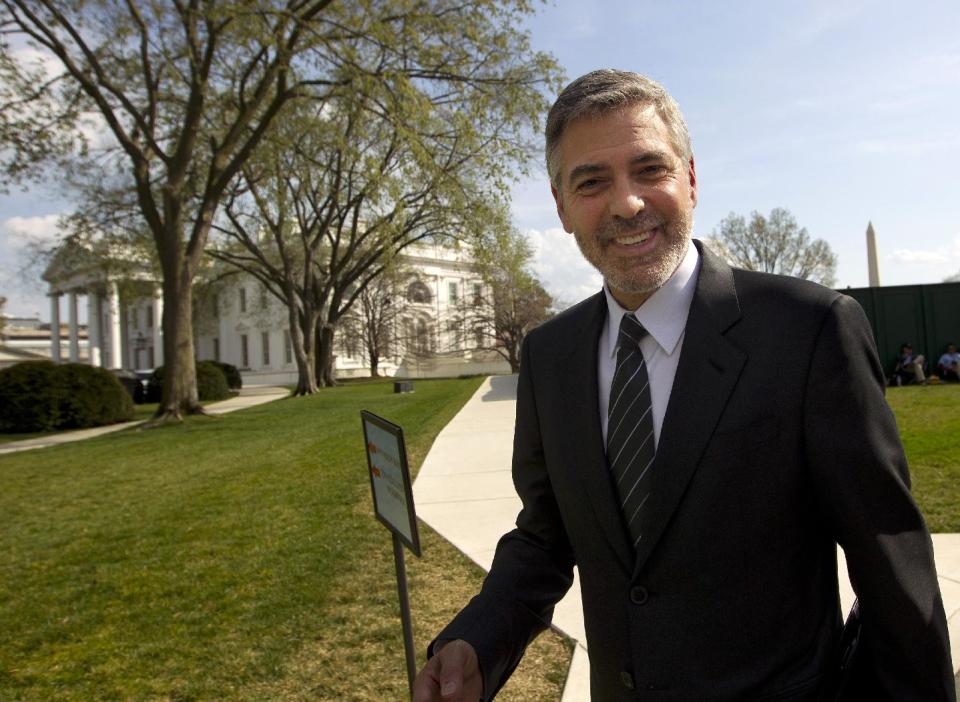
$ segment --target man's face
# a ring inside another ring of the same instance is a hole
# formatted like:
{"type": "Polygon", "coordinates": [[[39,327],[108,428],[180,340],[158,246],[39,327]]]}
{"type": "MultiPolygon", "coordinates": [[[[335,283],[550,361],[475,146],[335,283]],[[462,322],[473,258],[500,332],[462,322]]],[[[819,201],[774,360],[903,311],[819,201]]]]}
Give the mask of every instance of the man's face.
{"type": "Polygon", "coordinates": [[[618,302],[627,309],[636,309],[673,274],[686,252],[690,240],[696,196],[696,180],[693,160],[684,164],[670,141],[668,129],[652,106],[634,106],[600,116],[579,118],[567,126],[558,145],[559,166],[558,183],[552,190],[564,229],[573,234],[585,258],[601,272],[618,302]]]}

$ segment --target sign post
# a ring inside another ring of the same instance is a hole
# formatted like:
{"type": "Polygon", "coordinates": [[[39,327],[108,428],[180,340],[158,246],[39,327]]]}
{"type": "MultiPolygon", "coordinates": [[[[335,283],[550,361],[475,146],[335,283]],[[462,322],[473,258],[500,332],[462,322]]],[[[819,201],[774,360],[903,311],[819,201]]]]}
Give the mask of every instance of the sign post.
{"type": "Polygon", "coordinates": [[[416,674],[416,663],[403,548],[405,544],[417,557],[421,555],[411,483],[402,428],[366,410],[361,411],[370,480],[376,518],[392,532],[393,547],[406,655],[408,682],[411,692],[416,674]]]}

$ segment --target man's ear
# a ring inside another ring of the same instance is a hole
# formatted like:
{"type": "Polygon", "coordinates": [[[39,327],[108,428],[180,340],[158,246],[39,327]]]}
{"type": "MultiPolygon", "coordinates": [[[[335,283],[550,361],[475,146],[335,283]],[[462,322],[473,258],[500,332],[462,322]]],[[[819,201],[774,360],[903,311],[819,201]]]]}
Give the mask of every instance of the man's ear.
{"type": "Polygon", "coordinates": [[[697,203],[697,181],[695,167],[695,161],[693,155],[690,156],[688,174],[689,180],[690,194],[692,206],[695,207],[697,203]]]}
{"type": "Polygon", "coordinates": [[[572,227],[568,225],[568,223],[564,207],[562,196],[557,187],[551,183],[551,192],[555,201],[556,206],[559,219],[560,219],[564,229],[568,233],[573,233],[572,227]]]}

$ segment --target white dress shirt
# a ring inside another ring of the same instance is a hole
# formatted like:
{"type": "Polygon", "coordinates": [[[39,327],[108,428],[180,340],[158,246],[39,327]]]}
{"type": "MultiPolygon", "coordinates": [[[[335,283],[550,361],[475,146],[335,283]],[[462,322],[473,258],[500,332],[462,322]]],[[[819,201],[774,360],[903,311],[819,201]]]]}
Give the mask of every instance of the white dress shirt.
{"type": "MultiPolygon", "coordinates": [[[[655,442],[659,444],[660,432],[673,384],[683,343],[685,328],[700,268],[700,256],[692,241],[685,256],[672,276],[633,313],[648,332],[640,344],[650,383],[655,442]]],[[[608,313],[604,329],[600,336],[598,360],[599,407],[604,441],[606,441],[610,390],[616,364],[616,355],[621,317],[631,311],[623,309],[612,295],[606,282],[604,290],[608,307],[608,313]]]]}

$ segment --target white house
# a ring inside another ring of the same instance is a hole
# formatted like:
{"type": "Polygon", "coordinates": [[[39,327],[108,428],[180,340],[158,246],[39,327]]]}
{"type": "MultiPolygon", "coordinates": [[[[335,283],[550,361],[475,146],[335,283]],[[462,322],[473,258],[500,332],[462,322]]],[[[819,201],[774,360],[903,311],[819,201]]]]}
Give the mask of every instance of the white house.
{"type": "MultiPolygon", "coordinates": [[[[394,322],[396,329],[379,365],[379,374],[401,377],[442,377],[486,373],[510,373],[509,365],[495,352],[475,350],[464,330],[457,327],[456,312],[466,301],[481,303],[483,284],[465,251],[434,245],[420,245],[409,248],[401,260],[413,272],[399,303],[404,306],[394,322]]],[[[57,254],[44,276],[50,286],[51,318],[59,329],[60,297],[67,296],[69,358],[76,361],[73,340],[80,337],[76,311],[79,297],[86,297],[91,364],[112,368],[149,369],[163,364],[161,317],[163,304],[159,285],[146,274],[130,275],[129,270],[119,280],[75,247],[57,254]]],[[[239,274],[218,285],[208,299],[195,302],[194,341],[198,360],[215,360],[230,363],[240,368],[245,384],[296,384],[297,374],[290,338],[287,311],[281,302],[269,295],[263,285],[247,274],[239,274]]],[[[369,376],[369,363],[355,321],[346,320],[335,336],[335,371],[338,377],[369,376]]],[[[59,361],[60,339],[50,339],[53,359],[59,361]]]]}

